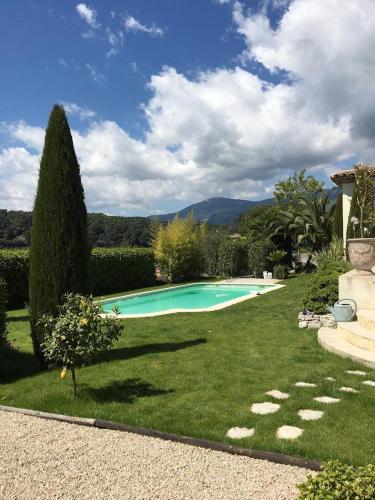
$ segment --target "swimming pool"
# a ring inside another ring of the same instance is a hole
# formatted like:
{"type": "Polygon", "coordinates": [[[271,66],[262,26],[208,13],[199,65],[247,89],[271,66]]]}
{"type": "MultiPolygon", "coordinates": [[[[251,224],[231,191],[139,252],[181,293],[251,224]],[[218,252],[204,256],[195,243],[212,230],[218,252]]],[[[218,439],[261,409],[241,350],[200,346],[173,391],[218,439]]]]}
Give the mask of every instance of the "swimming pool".
{"type": "Polygon", "coordinates": [[[282,285],[244,284],[239,285],[233,284],[197,283],[199,284],[184,285],[147,292],[138,293],[106,300],[102,301],[103,309],[106,314],[111,313],[113,306],[117,305],[120,311],[119,318],[143,317],[182,312],[197,312],[218,310],[248,299],[280,287],[282,285]]]}

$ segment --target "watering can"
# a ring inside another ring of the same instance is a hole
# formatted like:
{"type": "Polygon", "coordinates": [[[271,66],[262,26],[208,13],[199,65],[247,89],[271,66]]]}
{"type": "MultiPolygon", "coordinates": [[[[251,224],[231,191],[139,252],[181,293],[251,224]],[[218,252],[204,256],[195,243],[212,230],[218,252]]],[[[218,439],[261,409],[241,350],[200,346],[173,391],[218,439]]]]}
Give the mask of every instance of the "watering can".
{"type": "Polygon", "coordinates": [[[352,321],[356,313],[357,309],[357,303],[352,299],[341,299],[335,303],[333,307],[327,306],[326,307],[334,316],[337,322],[348,322],[352,321]],[[351,304],[347,302],[353,303],[351,304]]]}

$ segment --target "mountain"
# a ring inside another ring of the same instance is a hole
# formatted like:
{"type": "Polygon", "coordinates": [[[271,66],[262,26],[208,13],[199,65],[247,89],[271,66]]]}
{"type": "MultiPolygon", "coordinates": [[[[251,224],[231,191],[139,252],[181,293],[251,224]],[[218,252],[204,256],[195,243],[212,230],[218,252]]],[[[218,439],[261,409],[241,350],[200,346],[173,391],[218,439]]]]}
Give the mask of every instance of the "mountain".
{"type": "Polygon", "coordinates": [[[242,214],[259,205],[274,204],[274,200],[271,198],[258,201],[252,201],[219,197],[214,197],[191,205],[177,212],[158,215],[157,218],[161,221],[168,221],[173,219],[176,215],[178,213],[181,218],[186,218],[189,213],[193,212],[194,218],[199,221],[205,221],[212,224],[230,224],[242,214]]]}

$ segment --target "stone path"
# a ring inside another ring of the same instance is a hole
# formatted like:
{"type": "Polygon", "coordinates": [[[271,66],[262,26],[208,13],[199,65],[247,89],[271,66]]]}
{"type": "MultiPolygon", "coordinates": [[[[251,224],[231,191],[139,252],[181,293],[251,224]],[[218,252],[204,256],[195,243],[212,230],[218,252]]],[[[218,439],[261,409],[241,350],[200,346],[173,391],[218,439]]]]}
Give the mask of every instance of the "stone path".
{"type": "Polygon", "coordinates": [[[0,411],[0,500],[119,500],[183,500],[187,499],[202,500],[289,500],[297,497],[296,485],[305,481],[309,470],[219,452],[123,432],[104,430],[40,419],[24,415],[0,411]]]}
{"type": "MultiPolygon", "coordinates": [[[[298,439],[303,433],[304,429],[287,425],[283,425],[276,430],[276,437],[280,439],[298,439]]],[[[253,403],[250,409],[253,414],[264,415],[275,413],[281,408],[281,404],[267,402],[261,403],[253,403]]],[[[227,436],[233,439],[240,439],[253,436],[255,432],[254,428],[251,429],[234,427],[228,431],[227,436]]],[[[296,414],[303,420],[308,421],[321,419],[325,415],[323,411],[307,409],[301,409],[296,414]]],[[[342,399],[329,396],[320,396],[312,398],[316,402],[327,405],[339,403],[342,399]]],[[[265,394],[279,400],[284,400],[289,398],[291,394],[275,389],[265,392],[265,394]]],[[[306,388],[318,387],[316,383],[302,381],[298,381],[293,385],[297,387],[306,388]]],[[[358,394],[360,391],[351,387],[345,386],[341,386],[338,390],[345,393],[358,394]]],[[[360,370],[346,370],[345,373],[352,375],[364,377],[368,373],[360,370]]],[[[362,384],[373,387],[375,387],[375,380],[363,380],[362,384]]],[[[337,380],[329,376],[323,379],[332,382],[337,380]]]]}

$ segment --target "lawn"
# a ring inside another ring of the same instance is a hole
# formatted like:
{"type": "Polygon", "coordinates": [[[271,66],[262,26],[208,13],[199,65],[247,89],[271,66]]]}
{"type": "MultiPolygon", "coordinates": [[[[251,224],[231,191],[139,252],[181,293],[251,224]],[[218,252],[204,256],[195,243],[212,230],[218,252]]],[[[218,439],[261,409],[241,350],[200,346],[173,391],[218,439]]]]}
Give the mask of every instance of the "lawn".
{"type": "Polygon", "coordinates": [[[111,351],[100,355],[88,366],[77,371],[78,397],[72,400],[69,380],[61,381],[57,370],[39,371],[31,346],[26,310],[9,311],[9,339],[15,347],[2,369],[2,383],[0,387],[0,404],[86,417],[106,419],[191,436],[316,459],[338,458],[343,461],[359,464],[374,462],[375,425],[375,388],[363,385],[361,377],[348,374],[344,370],[366,370],[368,379],[375,380],[375,371],[328,353],[317,344],[316,331],[298,330],[297,314],[301,307],[300,302],[308,276],[300,275],[286,281],[286,287],[224,309],[209,313],[191,313],[125,320],[123,335],[111,351]],[[264,393],[275,388],[292,395],[282,403],[279,412],[269,415],[255,415],[250,412],[251,403],[273,400],[264,393]],[[276,428],[286,424],[306,429],[297,441],[280,441],[275,436],[276,428]],[[255,436],[235,442],[225,437],[227,430],[233,426],[255,427],[255,436]],[[301,421],[296,413],[300,409],[319,409],[325,412],[320,421],[301,421]],[[325,405],[313,401],[313,397],[325,395],[340,398],[340,403],[325,405]],[[359,394],[342,393],[337,389],[342,386],[349,386],[360,390],[359,394]],[[318,384],[313,388],[300,388],[293,386],[299,380],[318,384]],[[336,378],[336,383],[323,380],[328,376],[336,378]]]}

